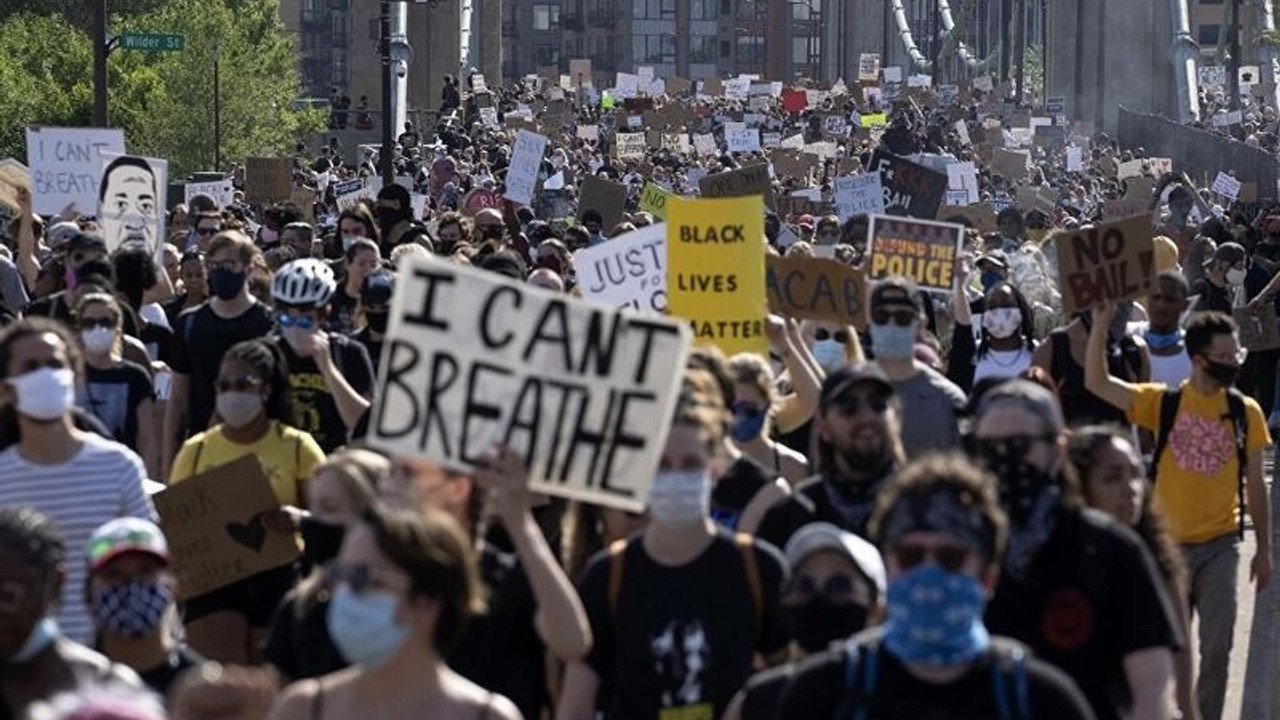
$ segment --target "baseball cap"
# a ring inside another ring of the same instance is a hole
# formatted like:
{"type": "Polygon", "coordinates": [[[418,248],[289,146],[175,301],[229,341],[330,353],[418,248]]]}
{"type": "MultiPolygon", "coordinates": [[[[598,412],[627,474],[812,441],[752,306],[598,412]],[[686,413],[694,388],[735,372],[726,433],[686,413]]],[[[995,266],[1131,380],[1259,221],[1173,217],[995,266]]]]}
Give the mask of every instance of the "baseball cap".
{"type": "Polygon", "coordinates": [[[87,559],[90,573],[94,573],[119,556],[133,552],[148,554],[160,559],[165,565],[169,564],[170,558],[166,540],[161,530],[153,523],[145,519],[132,517],[122,517],[107,522],[94,531],[90,537],[87,550],[87,559]]]}
{"type": "Polygon", "coordinates": [[[917,312],[921,311],[917,299],[917,289],[913,282],[903,276],[891,276],[878,283],[870,294],[869,305],[872,308],[890,306],[898,306],[907,307],[917,312]]]}
{"type": "Polygon", "coordinates": [[[826,377],[822,384],[820,394],[820,408],[826,409],[839,400],[854,386],[863,383],[870,383],[878,385],[890,394],[894,394],[894,389],[887,377],[877,365],[865,362],[854,365],[844,366],[826,377]]]}
{"type": "Polygon", "coordinates": [[[363,282],[360,293],[360,301],[366,305],[384,305],[390,303],[394,290],[395,279],[393,273],[383,270],[379,270],[368,275],[363,282]]]}
{"type": "Polygon", "coordinates": [[[880,551],[866,540],[829,523],[817,522],[802,526],[788,541],[785,550],[786,559],[793,572],[806,559],[816,553],[824,551],[833,552],[850,560],[858,570],[871,584],[877,598],[883,597],[886,586],[886,574],[880,551]]]}
{"type": "Polygon", "coordinates": [[[1002,250],[998,249],[993,249],[988,251],[976,260],[975,265],[980,265],[984,263],[990,263],[1002,269],[1007,269],[1009,265],[1006,253],[1002,250]]]}
{"type": "Polygon", "coordinates": [[[61,221],[50,226],[45,233],[46,239],[46,243],[50,249],[56,250],[64,245],[81,232],[80,228],[76,223],[68,221],[61,221]]]}

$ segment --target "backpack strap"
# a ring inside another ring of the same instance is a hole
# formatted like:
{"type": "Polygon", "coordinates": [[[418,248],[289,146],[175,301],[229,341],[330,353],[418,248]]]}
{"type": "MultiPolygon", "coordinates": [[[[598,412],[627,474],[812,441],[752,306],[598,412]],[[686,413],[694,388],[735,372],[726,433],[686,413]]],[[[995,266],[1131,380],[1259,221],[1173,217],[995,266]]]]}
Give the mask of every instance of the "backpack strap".
{"type": "Polygon", "coordinates": [[[1244,519],[1246,502],[1245,491],[1245,479],[1248,473],[1247,456],[1247,445],[1248,423],[1243,394],[1234,387],[1229,387],[1227,393],[1228,413],[1232,421],[1238,464],[1238,491],[1240,510],[1238,531],[1242,539],[1244,535],[1244,519]]]}
{"type": "Polygon", "coordinates": [[[1166,447],[1169,435],[1174,425],[1181,397],[1181,388],[1168,388],[1161,398],[1159,420],[1154,448],[1152,456],[1152,462],[1150,475],[1154,484],[1156,478],[1156,471],[1161,460],[1162,454],[1166,447]]]}
{"type": "Polygon", "coordinates": [[[755,632],[758,635],[763,614],[763,590],[758,561],[755,554],[753,539],[750,535],[743,533],[735,533],[734,540],[742,556],[745,578],[747,583],[753,611],[755,632]]]}
{"type": "Polygon", "coordinates": [[[622,586],[625,563],[625,554],[628,544],[628,539],[621,539],[612,543],[609,547],[609,570],[607,596],[610,616],[616,626],[617,610],[622,586]]]}
{"type": "Polygon", "coordinates": [[[1017,645],[996,645],[993,649],[993,656],[991,660],[991,677],[993,692],[1000,720],[1031,720],[1031,716],[1026,669],[1026,651],[1017,645]]]}
{"type": "Polygon", "coordinates": [[[845,658],[844,699],[838,709],[835,720],[865,720],[868,716],[868,702],[874,695],[878,683],[880,636],[876,635],[869,637],[860,638],[856,636],[845,642],[844,649],[845,658]]]}

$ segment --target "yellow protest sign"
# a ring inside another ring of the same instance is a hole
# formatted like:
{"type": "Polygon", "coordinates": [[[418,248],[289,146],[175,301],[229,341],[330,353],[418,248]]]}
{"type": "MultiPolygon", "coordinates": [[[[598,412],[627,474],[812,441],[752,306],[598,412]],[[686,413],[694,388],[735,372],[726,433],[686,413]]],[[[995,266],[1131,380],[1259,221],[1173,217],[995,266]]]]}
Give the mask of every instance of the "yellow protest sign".
{"type": "Polygon", "coordinates": [[[861,126],[865,128],[880,127],[887,125],[887,113],[875,113],[875,114],[861,115],[861,126]]]}
{"type": "Polygon", "coordinates": [[[650,180],[644,186],[641,194],[639,206],[640,210],[651,214],[658,219],[665,220],[667,216],[667,206],[668,200],[673,194],[650,180]]]}
{"type": "Polygon", "coordinates": [[[691,321],[696,345],[716,345],[727,355],[743,352],[767,353],[768,347],[765,326],[767,308],[763,213],[763,197],[756,195],[736,198],[691,200],[673,196],[667,200],[667,300],[669,314],[691,321]]]}

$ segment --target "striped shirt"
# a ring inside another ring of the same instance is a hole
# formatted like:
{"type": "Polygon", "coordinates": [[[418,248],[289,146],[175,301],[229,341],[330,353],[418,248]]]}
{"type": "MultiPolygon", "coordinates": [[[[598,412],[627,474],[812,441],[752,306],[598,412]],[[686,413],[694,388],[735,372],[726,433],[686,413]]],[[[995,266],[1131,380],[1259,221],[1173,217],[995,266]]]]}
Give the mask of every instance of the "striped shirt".
{"type": "Polygon", "coordinates": [[[63,632],[70,639],[88,646],[93,639],[93,625],[84,602],[87,568],[84,560],[90,534],[102,524],[117,517],[133,516],[156,520],[152,503],[142,487],[147,473],[139,457],[127,447],[92,434],[81,434],[82,448],[74,458],[56,465],[36,465],[22,458],[17,444],[0,453],[0,507],[30,507],[49,517],[59,529],[66,549],[67,575],[62,592],[57,619],[63,632]]]}

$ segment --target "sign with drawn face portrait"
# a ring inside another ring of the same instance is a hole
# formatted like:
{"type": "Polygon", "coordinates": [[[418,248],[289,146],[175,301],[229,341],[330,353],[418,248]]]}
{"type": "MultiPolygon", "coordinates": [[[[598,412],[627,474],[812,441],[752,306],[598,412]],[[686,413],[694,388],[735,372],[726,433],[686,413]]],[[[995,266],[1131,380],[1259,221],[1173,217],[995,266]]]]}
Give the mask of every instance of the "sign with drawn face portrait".
{"type": "Polygon", "coordinates": [[[99,221],[108,250],[114,252],[117,248],[129,244],[142,244],[154,253],[162,244],[167,184],[167,161],[158,159],[102,152],[103,167],[99,185],[99,221]]]}

